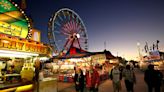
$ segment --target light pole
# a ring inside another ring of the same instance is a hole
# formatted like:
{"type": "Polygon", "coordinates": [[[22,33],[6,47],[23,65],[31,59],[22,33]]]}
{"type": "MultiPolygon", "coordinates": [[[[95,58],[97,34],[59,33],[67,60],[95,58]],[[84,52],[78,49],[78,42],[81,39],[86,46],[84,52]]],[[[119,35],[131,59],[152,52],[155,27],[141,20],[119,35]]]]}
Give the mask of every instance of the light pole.
{"type": "Polygon", "coordinates": [[[139,57],[140,62],[141,61],[141,57],[140,48],[140,43],[138,41],[137,44],[138,51],[139,57]]]}

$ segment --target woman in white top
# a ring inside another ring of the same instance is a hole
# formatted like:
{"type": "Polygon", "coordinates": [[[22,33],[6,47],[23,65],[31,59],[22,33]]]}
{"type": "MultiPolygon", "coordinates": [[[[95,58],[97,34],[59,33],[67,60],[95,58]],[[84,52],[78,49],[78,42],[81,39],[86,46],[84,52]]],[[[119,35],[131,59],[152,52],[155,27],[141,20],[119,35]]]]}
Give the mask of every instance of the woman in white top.
{"type": "Polygon", "coordinates": [[[122,75],[120,70],[119,69],[119,65],[117,65],[111,70],[110,77],[113,83],[113,86],[114,92],[119,92],[121,89],[121,83],[122,75]]]}

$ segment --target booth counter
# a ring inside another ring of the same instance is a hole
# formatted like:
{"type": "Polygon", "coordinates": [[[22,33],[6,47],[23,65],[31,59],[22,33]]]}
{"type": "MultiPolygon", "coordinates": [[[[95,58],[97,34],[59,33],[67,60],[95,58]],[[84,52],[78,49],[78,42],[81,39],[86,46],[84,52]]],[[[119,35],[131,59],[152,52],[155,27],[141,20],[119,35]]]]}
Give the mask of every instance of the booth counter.
{"type": "Polygon", "coordinates": [[[33,83],[25,83],[19,82],[21,83],[7,84],[0,84],[0,92],[23,92],[21,91],[25,92],[23,91],[29,92],[33,92],[34,87],[33,83]]]}

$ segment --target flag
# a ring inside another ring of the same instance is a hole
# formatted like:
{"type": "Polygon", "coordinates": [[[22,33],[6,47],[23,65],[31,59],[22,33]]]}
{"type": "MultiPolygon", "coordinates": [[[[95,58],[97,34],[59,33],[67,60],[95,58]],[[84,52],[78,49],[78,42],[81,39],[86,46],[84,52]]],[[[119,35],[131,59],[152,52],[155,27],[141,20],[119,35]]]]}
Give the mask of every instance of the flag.
{"type": "Polygon", "coordinates": [[[145,49],[146,54],[149,50],[147,41],[146,44],[144,48],[145,48],[145,49]]]}
{"type": "Polygon", "coordinates": [[[147,48],[145,44],[144,48],[146,53],[147,53],[147,48]]]}
{"type": "Polygon", "coordinates": [[[159,50],[158,45],[160,41],[158,39],[156,45],[158,51],[158,48],[159,50]]]}
{"type": "Polygon", "coordinates": [[[153,50],[155,50],[155,44],[153,42],[153,50]]]}

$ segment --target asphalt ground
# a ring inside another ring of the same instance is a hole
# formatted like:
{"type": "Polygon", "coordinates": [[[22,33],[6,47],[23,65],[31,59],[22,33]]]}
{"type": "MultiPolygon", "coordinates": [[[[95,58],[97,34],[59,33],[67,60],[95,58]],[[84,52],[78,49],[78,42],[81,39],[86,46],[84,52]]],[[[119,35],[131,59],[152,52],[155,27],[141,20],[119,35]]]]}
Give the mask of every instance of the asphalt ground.
{"type": "MultiPolygon", "coordinates": [[[[134,92],[148,92],[147,90],[147,86],[144,81],[144,73],[138,69],[135,69],[135,73],[137,82],[134,86],[134,92]]],[[[74,83],[67,83],[59,82],[58,85],[58,92],[76,92],[75,90],[74,83]]],[[[99,88],[99,92],[113,92],[113,88],[112,81],[109,79],[104,81],[100,84],[99,88]]],[[[127,92],[126,89],[124,82],[124,80],[121,81],[122,89],[120,92],[127,92]]],[[[164,92],[164,83],[161,88],[161,92],[164,92]]],[[[87,89],[85,88],[84,92],[87,92],[87,89]]]]}

